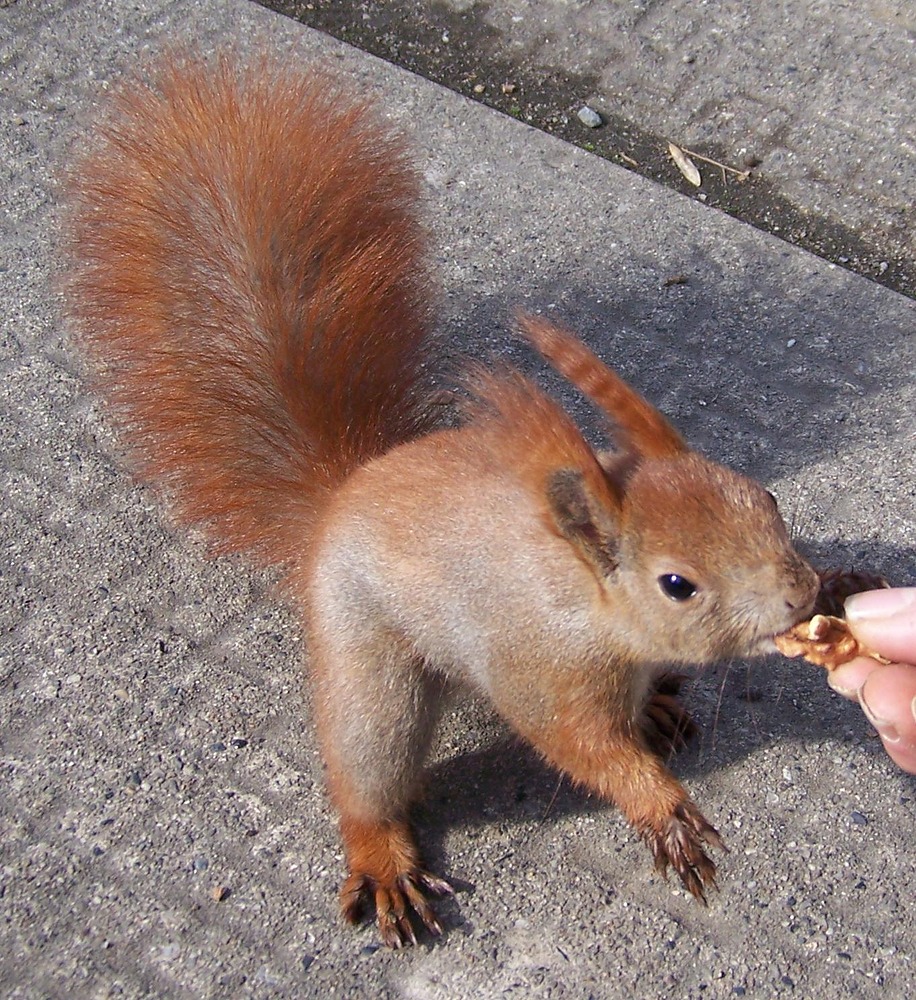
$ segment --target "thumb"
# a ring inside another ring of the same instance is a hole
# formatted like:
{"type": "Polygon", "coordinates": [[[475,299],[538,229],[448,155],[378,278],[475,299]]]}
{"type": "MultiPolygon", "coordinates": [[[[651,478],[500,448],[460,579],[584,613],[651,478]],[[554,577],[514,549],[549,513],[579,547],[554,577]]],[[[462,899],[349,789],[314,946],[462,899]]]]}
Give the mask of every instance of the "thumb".
{"type": "Polygon", "coordinates": [[[847,622],[855,637],[866,646],[893,661],[903,663],[916,663],[916,587],[875,590],[853,595],[846,601],[845,608],[847,622]]]}

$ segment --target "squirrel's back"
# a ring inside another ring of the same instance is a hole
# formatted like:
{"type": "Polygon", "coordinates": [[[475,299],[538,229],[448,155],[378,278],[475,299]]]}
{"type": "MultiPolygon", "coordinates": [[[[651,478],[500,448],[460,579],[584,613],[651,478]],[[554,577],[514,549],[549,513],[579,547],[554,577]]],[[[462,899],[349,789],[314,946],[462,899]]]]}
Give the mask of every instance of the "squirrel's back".
{"type": "Polygon", "coordinates": [[[420,186],[399,138],[362,100],[355,100],[326,73],[287,71],[264,61],[242,71],[226,58],[213,66],[175,58],[158,65],[151,79],[122,87],[94,149],[72,172],[68,296],[79,333],[93,355],[105,389],[121,416],[145,477],[168,484],[181,519],[204,524],[222,550],[250,550],[269,563],[296,559],[322,499],[353,467],[430,428],[431,331],[424,232],[415,215],[420,186]]]}

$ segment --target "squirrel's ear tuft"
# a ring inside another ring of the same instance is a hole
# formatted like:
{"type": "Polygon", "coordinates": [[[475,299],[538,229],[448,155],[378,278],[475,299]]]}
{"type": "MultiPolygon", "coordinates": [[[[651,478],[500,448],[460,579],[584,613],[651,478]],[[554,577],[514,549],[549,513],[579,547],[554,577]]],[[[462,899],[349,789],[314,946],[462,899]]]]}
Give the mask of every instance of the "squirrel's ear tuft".
{"type": "Polygon", "coordinates": [[[607,509],[591,492],[581,471],[567,468],[555,470],[550,474],[547,485],[547,501],[552,520],[558,533],[572,544],[583,558],[602,576],[609,576],[617,567],[617,537],[618,531],[615,512],[607,509]]]}
{"type": "Polygon", "coordinates": [[[551,365],[597,405],[612,423],[615,437],[622,450],[640,458],[660,458],[669,457],[688,450],[682,437],[660,412],[603,363],[573,334],[542,318],[518,312],[517,319],[522,334],[551,365]]]}

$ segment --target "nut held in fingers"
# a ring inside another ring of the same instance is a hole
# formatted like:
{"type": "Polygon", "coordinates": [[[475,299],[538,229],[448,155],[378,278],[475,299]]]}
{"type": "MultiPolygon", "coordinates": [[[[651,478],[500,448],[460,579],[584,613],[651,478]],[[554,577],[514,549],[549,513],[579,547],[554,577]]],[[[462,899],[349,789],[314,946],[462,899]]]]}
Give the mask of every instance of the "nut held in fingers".
{"type": "Polygon", "coordinates": [[[865,647],[854,637],[844,619],[828,615],[816,615],[809,620],[802,622],[773,639],[777,648],[784,656],[791,658],[801,656],[814,665],[822,666],[831,671],[859,656],[870,657],[885,664],[890,661],[865,647]]]}

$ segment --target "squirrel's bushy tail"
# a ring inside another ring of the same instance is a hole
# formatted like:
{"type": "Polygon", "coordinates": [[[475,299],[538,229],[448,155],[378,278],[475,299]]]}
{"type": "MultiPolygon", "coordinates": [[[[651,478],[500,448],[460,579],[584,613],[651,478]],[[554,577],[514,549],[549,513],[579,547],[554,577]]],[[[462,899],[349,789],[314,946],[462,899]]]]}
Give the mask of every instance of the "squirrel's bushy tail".
{"type": "Polygon", "coordinates": [[[80,335],[94,357],[104,389],[124,422],[142,477],[167,484],[181,519],[206,525],[220,550],[249,550],[270,564],[297,557],[322,499],[352,468],[429,428],[430,307],[424,233],[415,216],[420,186],[399,139],[363,101],[354,100],[325,72],[298,74],[264,61],[241,71],[227,56],[211,66],[172,56],[148,80],[121,87],[94,151],[72,172],[67,297],[80,335]]]}

